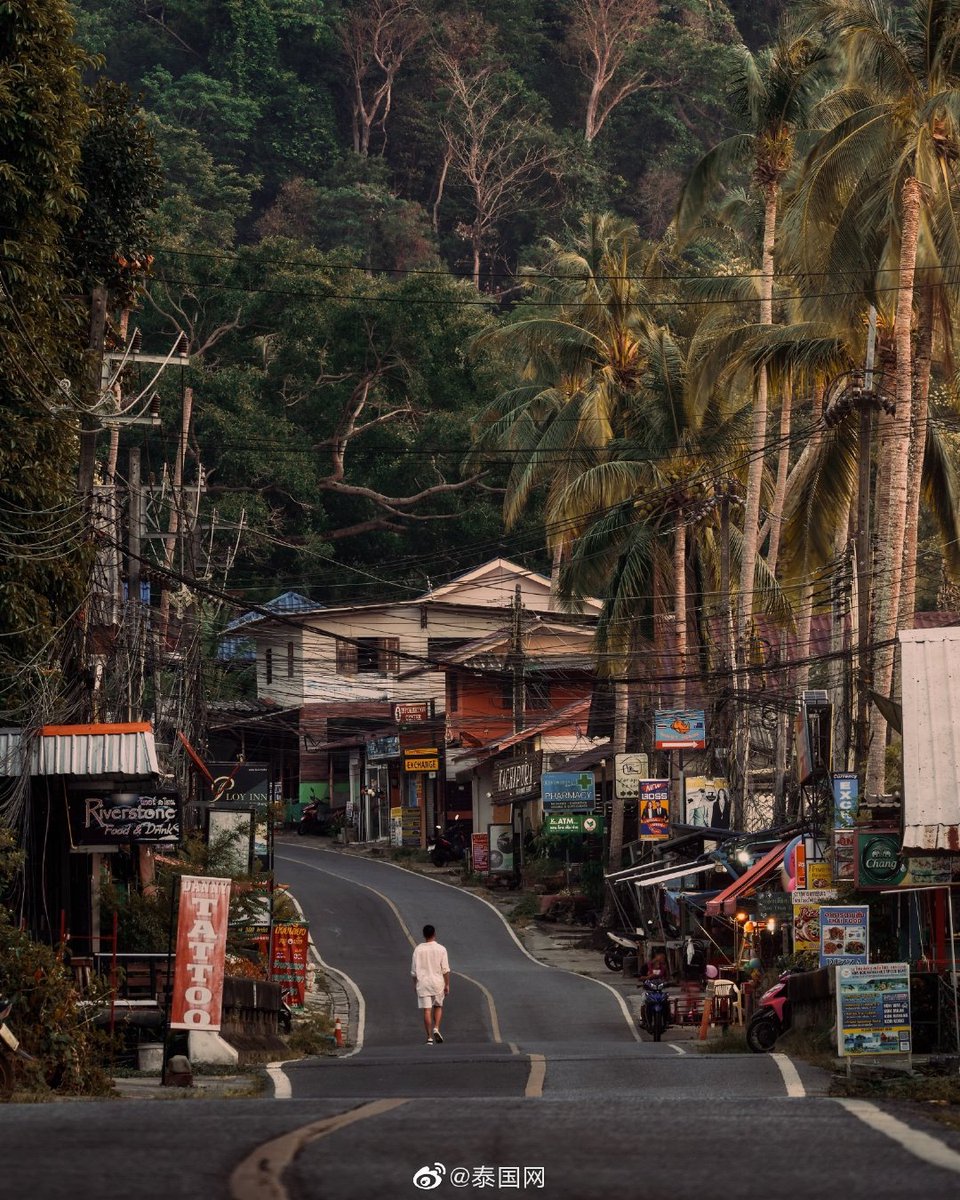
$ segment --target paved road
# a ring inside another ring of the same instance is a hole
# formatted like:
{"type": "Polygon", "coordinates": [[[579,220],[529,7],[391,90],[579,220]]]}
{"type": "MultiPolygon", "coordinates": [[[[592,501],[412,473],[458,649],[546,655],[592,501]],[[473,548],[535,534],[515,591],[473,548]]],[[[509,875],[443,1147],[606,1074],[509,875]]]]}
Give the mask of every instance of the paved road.
{"type": "Polygon", "coordinates": [[[414,1178],[437,1183],[433,1194],[584,1200],[616,1191],[618,1196],[680,1200],[730,1196],[745,1200],[800,1193],[822,1200],[903,1200],[904,1196],[949,1197],[960,1189],[960,1135],[926,1120],[914,1110],[828,1099],[821,1073],[773,1057],[682,1053],[685,1047],[637,1040],[615,994],[598,983],[536,964],[525,956],[496,912],[463,892],[380,863],[297,843],[279,847],[279,876],[295,887],[325,960],[351,976],[364,999],[363,1047],[349,1058],[307,1060],[287,1068],[293,1098],[224,1101],[98,1102],[5,1107],[0,1114],[0,1197],[88,1200],[362,1200],[417,1196],[414,1178]],[[424,1046],[410,982],[408,930],[418,930],[426,920],[436,924],[451,953],[455,976],[444,1046],[424,1046]]]}

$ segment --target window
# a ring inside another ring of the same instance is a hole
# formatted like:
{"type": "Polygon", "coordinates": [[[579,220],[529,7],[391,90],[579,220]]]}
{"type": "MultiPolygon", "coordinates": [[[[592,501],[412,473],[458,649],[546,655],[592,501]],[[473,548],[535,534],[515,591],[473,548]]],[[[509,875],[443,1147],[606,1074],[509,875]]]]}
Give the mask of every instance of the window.
{"type": "Polygon", "coordinates": [[[295,663],[294,652],[294,643],[290,640],[287,644],[287,678],[294,678],[294,667],[295,663]]]}
{"type": "Polygon", "coordinates": [[[273,652],[271,647],[267,647],[265,651],[265,680],[267,685],[271,685],[273,681],[273,652]]]}
{"type": "Polygon", "coordinates": [[[362,673],[383,675],[396,674],[399,670],[399,638],[359,638],[351,641],[337,639],[337,674],[348,675],[362,673]]]}

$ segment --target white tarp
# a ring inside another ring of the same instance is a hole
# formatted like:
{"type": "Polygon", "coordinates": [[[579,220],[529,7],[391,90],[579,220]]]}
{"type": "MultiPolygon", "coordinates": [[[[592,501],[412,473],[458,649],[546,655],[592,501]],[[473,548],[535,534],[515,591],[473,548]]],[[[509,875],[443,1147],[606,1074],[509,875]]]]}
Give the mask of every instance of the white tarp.
{"type": "Polygon", "coordinates": [[[902,669],[904,802],[904,850],[960,852],[960,626],[935,629],[901,631],[902,669]]]}

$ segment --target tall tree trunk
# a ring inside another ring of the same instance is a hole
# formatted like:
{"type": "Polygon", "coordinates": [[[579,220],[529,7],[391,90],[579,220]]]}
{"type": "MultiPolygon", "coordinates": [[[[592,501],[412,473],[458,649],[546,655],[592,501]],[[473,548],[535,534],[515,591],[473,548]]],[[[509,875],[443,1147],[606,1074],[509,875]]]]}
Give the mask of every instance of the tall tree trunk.
{"type": "Polygon", "coordinates": [[[601,90],[601,85],[598,73],[592,84],[587,104],[585,120],[585,140],[589,146],[595,138],[597,133],[597,111],[601,90]]]}
{"type": "MultiPolygon", "coordinates": [[[[897,357],[896,376],[896,413],[891,426],[887,475],[888,483],[887,521],[881,542],[877,613],[873,639],[876,649],[875,691],[886,696],[891,690],[896,635],[899,615],[907,502],[911,425],[913,368],[911,335],[917,247],[921,210],[921,189],[917,178],[911,177],[904,182],[902,197],[902,226],[897,306],[894,333],[897,357]]],[[[867,770],[866,791],[868,795],[882,794],[885,789],[886,721],[874,705],[871,716],[871,736],[867,770]]]]}
{"type": "Polygon", "coordinates": [[[908,485],[903,557],[903,578],[900,605],[899,624],[901,628],[914,628],[917,581],[917,553],[920,497],[927,433],[929,392],[932,364],[932,350],[934,326],[934,299],[932,287],[925,285],[921,291],[919,311],[919,332],[916,360],[916,379],[912,404],[908,485]]]}
{"type": "Polygon", "coordinates": [[[784,383],[780,414],[778,462],[776,485],[770,517],[770,536],[767,557],[768,564],[771,574],[776,574],[790,462],[790,447],[789,443],[792,417],[793,384],[792,377],[788,377],[784,383]]]}
{"type": "MultiPolygon", "coordinates": [[[[749,465],[744,511],[743,544],[736,627],[738,642],[738,670],[734,675],[736,733],[734,751],[737,780],[733,800],[733,817],[738,829],[742,824],[744,800],[748,788],[750,736],[749,677],[748,672],[752,631],[756,563],[758,555],[760,504],[767,432],[768,384],[766,369],[762,366],[758,374],[751,432],[749,465]]],[[[772,324],[772,304],[775,236],[779,188],[775,184],[766,188],[760,290],[760,324],[772,324]]]]}
{"type": "Polygon", "coordinates": [[[678,705],[682,707],[686,704],[687,686],[686,676],[687,664],[687,608],[686,575],[687,529],[682,522],[682,512],[678,517],[679,523],[675,534],[673,571],[675,596],[674,601],[674,616],[675,628],[674,633],[675,659],[672,672],[677,678],[676,692],[678,705]]]}

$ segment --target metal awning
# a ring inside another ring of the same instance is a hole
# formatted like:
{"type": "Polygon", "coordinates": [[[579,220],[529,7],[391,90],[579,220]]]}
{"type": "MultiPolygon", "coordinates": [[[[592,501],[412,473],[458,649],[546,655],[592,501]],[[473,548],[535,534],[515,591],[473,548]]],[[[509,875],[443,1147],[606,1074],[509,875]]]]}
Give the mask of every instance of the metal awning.
{"type": "Polygon", "coordinates": [[[0,730],[0,778],[20,775],[43,776],[142,778],[160,774],[153,731],[150,722],[131,723],[45,726],[35,733],[14,729],[0,730]]]}
{"type": "Polygon", "coordinates": [[[636,866],[605,875],[606,881],[616,884],[625,883],[635,883],[639,886],[644,887],[689,875],[698,874],[719,869],[717,862],[712,860],[705,862],[700,858],[686,864],[674,862],[652,870],[649,863],[642,867],[636,866]]]}
{"type": "Polygon", "coordinates": [[[749,869],[724,890],[707,902],[706,913],[713,916],[724,914],[731,915],[735,912],[738,899],[761,884],[780,866],[789,842],[783,842],[754,863],[749,869]]]}
{"type": "Polygon", "coordinates": [[[682,868],[678,867],[668,872],[659,872],[652,876],[642,876],[631,881],[639,888],[645,888],[657,884],[663,884],[671,880],[718,870],[719,866],[715,861],[710,863],[682,868]]]}

